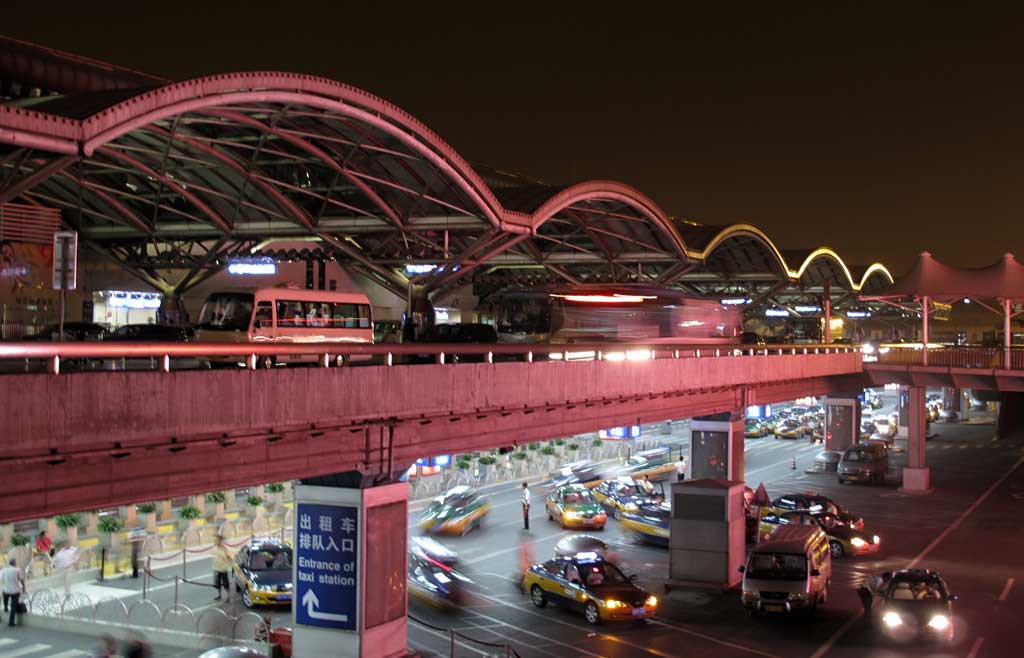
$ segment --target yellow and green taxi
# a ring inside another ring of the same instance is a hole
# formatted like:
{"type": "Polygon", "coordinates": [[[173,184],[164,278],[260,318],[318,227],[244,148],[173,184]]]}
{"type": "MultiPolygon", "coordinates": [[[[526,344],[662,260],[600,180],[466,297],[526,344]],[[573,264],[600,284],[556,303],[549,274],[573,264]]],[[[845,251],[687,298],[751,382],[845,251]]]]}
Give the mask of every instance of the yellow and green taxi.
{"type": "Polygon", "coordinates": [[[621,518],[623,512],[633,512],[639,509],[641,505],[657,503],[653,496],[642,488],[642,486],[631,477],[625,476],[620,476],[602,482],[592,490],[596,500],[617,519],[621,518]]]}
{"type": "Polygon", "coordinates": [[[667,547],[669,543],[669,526],[671,514],[670,506],[666,502],[640,505],[636,511],[623,512],[619,520],[620,525],[634,533],[643,542],[654,545],[667,547]]]}
{"type": "Polygon", "coordinates": [[[534,605],[542,609],[549,603],[581,611],[589,623],[596,625],[606,621],[646,619],[655,615],[658,602],[657,598],[634,584],[631,578],[627,578],[618,567],[593,553],[582,553],[569,558],[556,558],[540,564],[533,565],[524,576],[523,589],[528,592],[534,605]]]}
{"type": "Polygon", "coordinates": [[[481,526],[484,518],[490,509],[490,503],[488,499],[467,486],[457,486],[434,498],[430,505],[421,514],[418,524],[423,531],[438,534],[452,534],[465,535],[473,529],[481,526]]]}
{"type": "Polygon", "coordinates": [[[546,498],[546,508],[549,520],[558,520],[563,528],[590,528],[603,530],[607,517],[601,506],[594,497],[590,489],[580,484],[573,484],[560,487],[546,498]]]}
{"type": "Polygon", "coordinates": [[[652,480],[663,480],[674,476],[676,471],[676,464],[672,459],[670,448],[666,446],[639,452],[632,456],[619,471],[619,475],[632,477],[636,479],[646,477],[652,480]]]}
{"type": "Polygon", "coordinates": [[[250,608],[257,605],[291,605],[293,597],[292,568],[292,548],[287,544],[275,539],[257,539],[237,552],[233,566],[235,589],[241,593],[243,603],[250,608]]]}
{"type": "Polygon", "coordinates": [[[749,438],[761,438],[771,433],[772,428],[762,421],[755,419],[747,419],[745,423],[745,436],[749,438]]]}
{"type": "Polygon", "coordinates": [[[807,525],[820,528],[827,536],[830,551],[833,558],[839,558],[845,555],[854,556],[876,554],[880,548],[880,538],[837,521],[835,517],[829,514],[815,514],[805,510],[798,510],[779,514],[769,512],[760,518],[759,533],[762,539],[768,537],[777,528],[782,525],[807,525]]]}

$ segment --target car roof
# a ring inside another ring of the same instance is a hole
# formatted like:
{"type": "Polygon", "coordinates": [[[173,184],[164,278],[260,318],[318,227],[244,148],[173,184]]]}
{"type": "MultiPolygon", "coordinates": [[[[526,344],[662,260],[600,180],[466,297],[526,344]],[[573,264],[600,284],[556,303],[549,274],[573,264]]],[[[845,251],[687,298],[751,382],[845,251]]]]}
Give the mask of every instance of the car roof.
{"type": "Polygon", "coordinates": [[[752,553],[787,553],[802,554],[806,552],[807,546],[818,535],[823,533],[818,526],[783,524],[771,533],[767,541],[762,542],[753,549],[752,553]]]}
{"type": "Polygon", "coordinates": [[[252,541],[249,547],[251,549],[274,548],[285,548],[289,549],[291,548],[289,544],[280,540],[271,538],[262,538],[264,539],[257,538],[252,541]]]}
{"type": "Polygon", "coordinates": [[[906,569],[893,572],[893,582],[941,582],[941,578],[938,573],[927,569],[906,569]]]}

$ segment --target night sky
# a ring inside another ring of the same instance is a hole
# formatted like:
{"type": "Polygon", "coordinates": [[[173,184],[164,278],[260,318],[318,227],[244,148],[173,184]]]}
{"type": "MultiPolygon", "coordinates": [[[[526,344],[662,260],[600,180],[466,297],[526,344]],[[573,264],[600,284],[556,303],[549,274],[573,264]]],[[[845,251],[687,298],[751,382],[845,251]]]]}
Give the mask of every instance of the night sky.
{"type": "Polygon", "coordinates": [[[394,102],[428,124],[472,162],[526,174],[554,184],[599,177],[622,180],[650,195],[670,214],[707,223],[752,222],[767,230],[785,248],[836,247],[854,263],[881,259],[900,274],[924,248],[951,264],[980,267],[1013,250],[1024,260],[1024,185],[1024,51],[1022,16],[929,8],[915,3],[880,3],[878,11],[824,7],[800,11],[775,2],[753,14],[736,5],[715,15],[685,9],[659,15],[646,8],[654,3],[617,3],[614,13],[591,3],[555,10],[560,3],[475,3],[460,11],[436,9],[442,3],[418,3],[413,10],[396,3],[291,2],[260,10],[259,3],[213,2],[199,3],[77,3],[57,13],[53,2],[4,6],[1,33],[173,78],[233,70],[278,69],[323,75],[358,86],[394,102]]]}

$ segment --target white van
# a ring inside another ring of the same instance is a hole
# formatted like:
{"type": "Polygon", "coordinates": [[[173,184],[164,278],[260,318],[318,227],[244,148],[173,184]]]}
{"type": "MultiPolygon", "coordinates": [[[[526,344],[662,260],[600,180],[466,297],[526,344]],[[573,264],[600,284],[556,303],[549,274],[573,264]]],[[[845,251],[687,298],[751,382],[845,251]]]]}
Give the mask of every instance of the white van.
{"type": "Polygon", "coordinates": [[[818,606],[826,601],[832,573],[832,564],[827,537],[819,527],[802,525],[782,525],[751,551],[745,567],[739,567],[743,573],[742,602],[749,615],[754,616],[760,613],[780,613],[803,612],[813,616],[818,606]]]}
{"type": "MultiPolygon", "coordinates": [[[[368,297],[361,293],[311,290],[295,287],[285,286],[242,291],[215,292],[209,295],[202,309],[196,329],[195,340],[199,342],[260,343],[373,343],[373,328],[372,309],[368,297]]],[[[262,367],[271,367],[278,361],[316,360],[316,355],[297,355],[277,357],[262,356],[258,363],[262,367]]],[[[237,357],[224,357],[224,361],[238,361],[237,357]]]]}

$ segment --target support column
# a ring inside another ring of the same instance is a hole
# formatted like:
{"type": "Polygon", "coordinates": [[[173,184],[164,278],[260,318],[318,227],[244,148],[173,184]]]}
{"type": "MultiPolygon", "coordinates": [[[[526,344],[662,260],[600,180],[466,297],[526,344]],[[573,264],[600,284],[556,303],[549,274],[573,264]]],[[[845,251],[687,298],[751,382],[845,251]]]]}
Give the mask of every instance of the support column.
{"type": "Polygon", "coordinates": [[[1004,299],[1002,302],[1004,314],[1004,350],[1003,367],[1007,370],[1012,369],[1012,304],[1010,299],[1004,299]]]}
{"type": "Polygon", "coordinates": [[[922,343],[923,347],[922,354],[922,365],[927,366],[929,362],[928,359],[929,330],[929,315],[930,299],[928,296],[924,296],[921,303],[922,307],[922,343]]]}
{"type": "Polygon", "coordinates": [[[823,300],[824,322],[824,344],[832,344],[831,327],[831,280],[826,280],[824,286],[823,300]]]}
{"type": "Polygon", "coordinates": [[[300,484],[295,487],[295,538],[293,621],[293,656],[300,658],[331,656],[342,658],[394,658],[407,656],[407,606],[406,583],[408,485],[404,482],[375,486],[356,477],[331,477],[312,480],[317,484],[300,484]]]}
{"type": "Polygon", "coordinates": [[[908,406],[909,424],[908,430],[907,464],[903,471],[903,490],[915,492],[930,492],[930,471],[926,463],[926,440],[927,418],[925,410],[925,387],[919,386],[910,386],[908,392],[909,402],[908,406]]]}
{"type": "Polygon", "coordinates": [[[744,457],[745,409],[708,416],[696,417],[690,423],[691,435],[687,477],[694,479],[725,479],[738,482],[744,482],[744,457]]]}
{"type": "Polygon", "coordinates": [[[825,428],[824,432],[825,450],[834,451],[844,451],[859,441],[860,437],[861,415],[861,406],[859,398],[854,394],[828,396],[823,402],[825,413],[825,428]]]}

